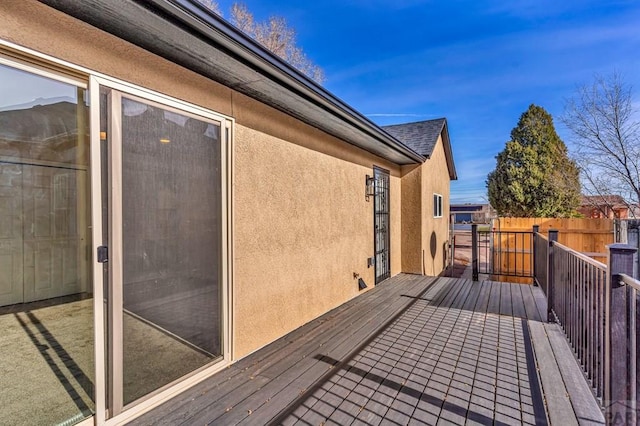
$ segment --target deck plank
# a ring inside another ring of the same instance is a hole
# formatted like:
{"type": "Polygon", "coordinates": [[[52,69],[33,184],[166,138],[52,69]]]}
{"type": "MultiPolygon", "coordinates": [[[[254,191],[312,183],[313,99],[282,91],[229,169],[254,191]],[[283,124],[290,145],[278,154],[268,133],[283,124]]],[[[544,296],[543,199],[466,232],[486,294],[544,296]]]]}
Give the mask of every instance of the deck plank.
{"type": "Polygon", "coordinates": [[[497,282],[490,281],[491,288],[491,292],[489,298],[489,303],[487,309],[487,313],[500,314],[501,290],[501,283],[497,282]]]}
{"type": "Polygon", "coordinates": [[[526,313],[526,318],[532,321],[542,321],[542,317],[541,317],[537,307],[536,302],[534,298],[532,290],[535,286],[522,286],[521,289],[522,294],[526,313]]]}
{"type": "Polygon", "coordinates": [[[457,309],[462,309],[466,301],[466,300],[472,289],[472,285],[465,280],[459,280],[461,288],[459,293],[455,300],[451,303],[450,308],[457,309]]]}
{"type": "Polygon", "coordinates": [[[188,395],[208,395],[209,398],[195,398],[196,403],[188,403],[190,398],[172,400],[158,408],[158,416],[167,419],[175,419],[176,423],[188,420],[203,413],[210,413],[218,409],[225,410],[243,401],[255,387],[250,381],[260,375],[271,378],[288,369],[297,361],[303,360],[317,348],[322,346],[333,340],[342,333],[343,327],[375,317],[377,310],[394,309],[395,305],[389,306],[388,297],[398,297],[402,293],[410,293],[414,291],[415,281],[412,286],[402,286],[408,280],[402,276],[393,289],[386,291],[369,292],[351,303],[349,309],[341,309],[336,312],[331,311],[319,325],[311,324],[311,332],[305,332],[306,326],[297,330],[235,364],[234,369],[240,369],[240,373],[230,377],[224,377],[209,384],[207,380],[188,391],[188,395]],[[189,405],[184,409],[179,409],[182,404],[189,405]]]}
{"type": "Polygon", "coordinates": [[[501,288],[500,295],[500,314],[509,316],[513,315],[512,299],[511,292],[511,283],[498,283],[501,288]]]}
{"type": "Polygon", "coordinates": [[[443,285],[436,295],[432,299],[431,303],[435,306],[439,306],[447,304],[455,295],[459,289],[460,283],[450,278],[446,278],[441,281],[443,281],[443,285]]]}
{"type": "Polygon", "coordinates": [[[569,426],[578,425],[567,391],[562,380],[557,380],[562,377],[556,361],[544,327],[544,323],[540,322],[529,322],[532,342],[539,373],[541,383],[547,406],[549,420],[551,425],[558,425],[569,426]]]}
{"type": "Polygon", "coordinates": [[[583,423],[593,420],[599,425],[594,403],[573,388],[580,385],[575,371],[567,373],[563,370],[578,364],[564,352],[570,351],[560,335],[548,338],[541,311],[546,314],[544,295],[532,286],[488,281],[475,282],[465,279],[433,278],[405,274],[396,276],[236,363],[132,422],[136,424],[307,424],[403,424],[447,422],[512,423],[536,424],[542,409],[547,408],[553,424],[577,424],[575,412],[583,423]],[[539,373],[546,403],[543,408],[537,382],[539,373]],[[558,376],[566,386],[557,387],[558,376]]]}
{"type": "MultiPolygon", "coordinates": [[[[388,322],[404,307],[421,295],[410,292],[411,297],[399,297],[407,291],[401,291],[396,294],[397,300],[391,302],[387,302],[385,307],[377,312],[371,309],[361,312],[361,320],[362,324],[349,334],[339,330],[323,345],[314,345],[310,348],[302,348],[304,355],[300,356],[299,351],[295,351],[280,363],[277,370],[271,369],[265,373],[273,376],[273,380],[266,385],[258,392],[245,400],[238,403],[233,409],[226,411],[219,417],[213,420],[228,424],[234,424],[244,421],[250,415],[254,418],[258,417],[263,420],[276,416],[279,412],[285,409],[290,402],[304,392],[331,370],[335,367],[317,359],[314,355],[326,356],[333,359],[340,360],[347,356],[359,342],[365,341],[381,327],[388,322]]],[[[218,411],[222,408],[217,403],[208,407],[201,415],[197,415],[189,420],[198,423],[210,418],[208,411],[218,411]]],[[[423,283],[423,292],[428,289],[427,283],[423,283]]]]}
{"type": "Polygon", "coordinates": [[[521,318],[527,318],[527,313],[525,307],[524,299],[523,294],[523,287],[529,287],[529,285],[523,284],[516,284],[510,283],[511,290],[512,306],[513,311],[512,312],[514,317],[521,318]]]}
{"type": "MultiPolygon", "coordinates": [[[[344,347],[335,349],[323,355],[330,359],[339,360],[344,358],[348,359],[352,358],[354,351],[350,349],[353,341],[358,341],[359,338],[353,338],[346,342],[345,343],[344,347]],[[349,350],[352,352],[347,353],[349,350]]],[[[274,403],[274,400],[269,401],[270,406],[268,411],[260,411],[260,414],[263,419],[277,414],[285,408],[280,404],[289,400],[285,394],[282,394],[282,401],[274,403]]],[[[296,386],[300,389],[300,385],[308,382],[306,377],[301,377],[290,385],[296,390],[296,386]]],[[[317,372],[310,372],[307,373],[313,377],[317,372]]],[[[447,292],[447,297],[451,296],[452,292],[447,292]]],[[[376,327],[375,332],[376,334],[380,327],[376,327]]],[[[306,386],[301,390],[307,391],[306,386]]],[[[335,364],[330,370],[337,367],[335,364]]],[[[361,350],[358,347],[356,351],[361,350]]],[[[370,341],[367,339],[363,341],[370,341]]]]}
{"type": "Polygon", "coordinates": [[[530,289],[534,298],[536,308],[539,314],[542,321],[547,321],[547,301],[543,291],[540,287],[536,287],[532,286],[530,289]]]}
{"type": "Polygon", "coordinates": [[[488,306],[490,298],[492,285],[490,281],[483,281],[479,284],[482,286],[474,309],[475,312],[484,313],[488,313],[488,306]]]}
{"type": "Polygon", "coordinates": [[[465,280],[471,288],[468,296],[462,308],[464,310],[473,311],[478,301],[482,287],[482,282],[474,282],[470,280],[465,280]]]}
{"type": "Polygon", "coordinates": [[[602,425],[606,423],[602,413],[598,408],[594,397],[584,376],[577,363],[565,337],[558,323],[545,323],[545,329],[552,349],[574,410],[578,420],[581,425],[602,425]]]}

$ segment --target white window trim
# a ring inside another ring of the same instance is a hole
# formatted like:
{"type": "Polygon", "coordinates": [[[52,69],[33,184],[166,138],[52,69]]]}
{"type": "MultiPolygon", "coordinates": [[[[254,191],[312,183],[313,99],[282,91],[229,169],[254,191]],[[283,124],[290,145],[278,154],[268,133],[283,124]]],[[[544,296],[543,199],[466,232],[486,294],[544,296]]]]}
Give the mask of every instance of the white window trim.
{"type": "MultiPolygon", "coordinates": [[[[44,59],[37,58],[34,64],[22,59],[10,56],[0,50],[0,64],[43,77],[44,77],[64,83],[86,89],[88,88],[88,78],[82,79],[73,77],[46,67],[44,63],[52,61],[44,59]],[[43,64],[38,64],[38,62],[42,62],[43,64]]],[[[4,43],[0,43],[1,48],[4,43]]]]}
{"type": "Polygon", "coordinates": [[[434,218],[442,218],[443,216],[443,198],[442,194],[434,193],[433,202],[434,200],[433,212],[434,210],[434,218]]]}

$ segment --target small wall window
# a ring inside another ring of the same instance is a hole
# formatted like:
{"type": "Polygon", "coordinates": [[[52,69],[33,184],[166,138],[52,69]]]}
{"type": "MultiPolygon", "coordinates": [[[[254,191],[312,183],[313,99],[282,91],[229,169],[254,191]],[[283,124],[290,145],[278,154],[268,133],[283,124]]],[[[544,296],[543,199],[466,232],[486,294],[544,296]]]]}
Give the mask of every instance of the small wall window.
{"type": "Polygon", "coordinates": [[[443,216],[443,209],[442,202],[443,204],[443,199],[442,195],[438,194],[434,194],[433,199],[434,212],[434,216],[435,218],[439,218],[443,216]]]}

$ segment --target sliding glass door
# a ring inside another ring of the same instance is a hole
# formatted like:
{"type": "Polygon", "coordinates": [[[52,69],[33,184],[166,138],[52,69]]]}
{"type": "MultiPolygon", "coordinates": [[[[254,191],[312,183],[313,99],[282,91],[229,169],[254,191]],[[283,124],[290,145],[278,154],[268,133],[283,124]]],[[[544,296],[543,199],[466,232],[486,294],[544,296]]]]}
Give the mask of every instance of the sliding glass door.
{"type": "Polygon", "coordinates": [[[228,130],[224,121],[196,114],[178,107],[106,87],[100,87],[100,101],[103,226],[103,254],[108,252],[105,273],[108,397],[111,417],[196,371],[223,359],[225,348],[224,316],[226,311],[223,271],[223,146],[228,130]]]}
{"type": "Polygon", "coordinates": [[[90,277],[90,241],[89,138],[86,83],[0,56],[0,382],[0,424],[72,424],[94,414],[95,406],[93,285],[90,277]]]}
{"type": "Polygon", "coordinates": [[[74,424],[94,415],[97,424],[140,411],[172,392],[210,374],[230,358],[228,274],[229,229],[227,195],[230,120],[189,104],[98,77],[79,77],[0,55],[0,381],[0,424],[74,424]]]}

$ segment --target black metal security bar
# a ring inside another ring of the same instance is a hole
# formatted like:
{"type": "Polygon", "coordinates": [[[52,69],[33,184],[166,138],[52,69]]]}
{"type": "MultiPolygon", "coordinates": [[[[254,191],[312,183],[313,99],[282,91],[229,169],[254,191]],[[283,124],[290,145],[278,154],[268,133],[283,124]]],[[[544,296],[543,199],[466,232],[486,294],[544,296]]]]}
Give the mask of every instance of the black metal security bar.
{"type": "Polygon", "coordinates": [[[376,284],[390,277],[390,226],[389,213],[390,207],[389,194],[390,180],[388,171],[378,168],[374,168],[374,186],[375,190],[374,203],[374,223],[375,277],[376,284]]]}

